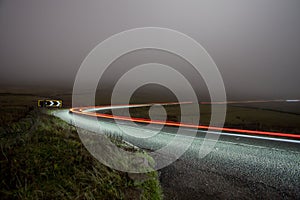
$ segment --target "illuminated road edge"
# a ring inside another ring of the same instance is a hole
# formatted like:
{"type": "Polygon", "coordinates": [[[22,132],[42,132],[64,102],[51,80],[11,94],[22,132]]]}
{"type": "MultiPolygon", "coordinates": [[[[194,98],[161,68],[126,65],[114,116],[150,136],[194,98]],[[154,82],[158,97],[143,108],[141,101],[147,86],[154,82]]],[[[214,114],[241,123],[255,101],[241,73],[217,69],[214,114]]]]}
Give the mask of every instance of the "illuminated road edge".
{"type": "MultiPolygon", "coordinates": [[[[169,105],[184,104],[188,104],[192,102],[183,102],[179,103],[160,103],[138,104],[125,105],[103,106],[93,106],[70,108],[68,112],[81,115],[96,117],[110,119],[143,123],[152,124],[156,124],[177,127],[181,127],[198,129],[202,131],[209,131],[214,134],[214,131],[222,131],[222,135],[250,138],[262,139],[269,140],[287,142],[300,143],[300,134],[285,133],[277,132],[260,131],[240,129],[219,127],[213,127],[201,125],[189,124],[177,122],[170,121],[166,121],[154,120],[143,118],[136,118],[124,116],[119,116],[108,114],[98,113],[95,111],[124,108],[142,107],[155,105],[169,105]]],[[[216,134],[221,134],[218,132],[216,132],[216,134]]]]}

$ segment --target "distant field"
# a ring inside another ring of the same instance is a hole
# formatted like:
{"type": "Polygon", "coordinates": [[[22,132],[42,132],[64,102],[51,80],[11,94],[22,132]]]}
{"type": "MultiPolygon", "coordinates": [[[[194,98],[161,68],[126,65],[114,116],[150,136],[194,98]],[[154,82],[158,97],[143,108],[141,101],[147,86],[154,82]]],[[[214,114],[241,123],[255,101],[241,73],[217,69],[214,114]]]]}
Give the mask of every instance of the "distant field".
{"type": "Polygon", "coordinates": [[[289,102],[291,103],[285,102],[269,102],[267,103],[260,103],[242,104],[237,104],[237,106],[254,108],[258,108],[268,110],[272,110],[280,112],[284,112],[288,113],[299,114],[300,116],[300,103],[298,102],[289,102]]]}
{"type": "Polygon", "coordinates": [[[36,107],[38,98],[39,99],[43,99],[43,97],[33,95],[23,94],[0,93],[0,127],[11,123],[19,121],[21,118],[25,117],[28,112],[36,107]]]}

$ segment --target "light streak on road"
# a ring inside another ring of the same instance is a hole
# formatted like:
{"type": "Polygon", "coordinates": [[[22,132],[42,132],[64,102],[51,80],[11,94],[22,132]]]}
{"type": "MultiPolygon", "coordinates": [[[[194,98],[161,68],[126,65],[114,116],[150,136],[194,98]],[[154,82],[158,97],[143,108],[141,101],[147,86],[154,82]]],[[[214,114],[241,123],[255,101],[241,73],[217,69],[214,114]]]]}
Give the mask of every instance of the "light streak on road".
{"type": "Polygon", "coordinates": [[[300,102],[300,100],[296,99],[292,100],[286,100],[286,102],[300,102]]]}
{"type": "Polygon", "coordinates": [[[200,102],[200,104],[243,104],[260,103],[264,103],[281,102],[300,102],[300,99],[284,100],[286,99],[278,99],[276,100],[254,100],[238,101],[234,101],[218,102],[200,102]]]}
{"type": "MultiPolygon", "coordinates": [[[[244,136],[246,137],[250,135],[274,137],[280,137],[282,141],[289,141],[287,138],[296,140],[300,138],[300,134],[285,133],[254,130],[249,130],[232,128],[220,127],[214,127],[202,125],[190,124],[170,121],[166,121],[154,120],[143,118],[136,118],[124,116],[119,116],[110,114],[98,113],[95,111],[103,110],[123,108],[136,107],[150,106],[154,104],[135,104],[131,105],[127,105],[105,106],[95,106],[72,108],[71,107],[70,112],[77,114],[102,118],[118,120],[136,122],[140,123],[155,124],[170,126],[176,127],[195,128],[193,129],[207,130],[211,132],[216,131],[223,131],[222,135],[234,134],[237,136],[244,136]]],[[[182,103],[162,103],[159,105],[166,105],[187,104],[192,102],[184,102],[182,103]]],[[[281,140],[277,138],[274,138],[274,140],[281,140]]],[[[254,101],[257,102],[259,101],[254,101]]],[[[154,103],[157,104],[159,103],[154,103]]]]}

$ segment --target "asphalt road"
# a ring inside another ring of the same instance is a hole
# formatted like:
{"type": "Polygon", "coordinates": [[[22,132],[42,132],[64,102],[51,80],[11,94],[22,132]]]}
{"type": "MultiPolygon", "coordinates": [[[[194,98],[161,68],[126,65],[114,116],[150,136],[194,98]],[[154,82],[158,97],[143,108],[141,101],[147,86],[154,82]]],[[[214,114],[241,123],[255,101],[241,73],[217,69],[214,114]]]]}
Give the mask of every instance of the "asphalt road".
{"type": "MultiPolygon", "coordinates": [[[[218,141],[211,152],[203,158],[199,158],[199,149],[203,141],[203,131],[200,131],[189,148],[180,158],[170,165],[160,170],[160,177],[165,197],[165,199],[273,199],[300,199],[300,144],[296,142],[280,141],[256,138],[252,138],[228,135],[221,135],[218,141]]],[[[162,147],[167,144],[175,135],[171,133],[176,131],[176,127],[166,127],[158,134],[152,137],[145,139],[140,139],[122,134],[113,119],[100,119],[98,123],[105,130],[121,134],[124,140],[148,151],[153,151],[162,147]]],[[[90,120],[89,116],[80,116],[69,113],[67,109],[54,112],[54,115],[70,123],[74,124],[74,117],[79,119],[78,126],[88,130],[92,130],[97,127],[90,120]]],[[[146,130],[142,127],[131,127],[124,120],[120,125],[129,131],[133,130],[144,134],[156,130],[146,130]]],[[[187,127],[186,131],[190,131],[187,127]]]]}

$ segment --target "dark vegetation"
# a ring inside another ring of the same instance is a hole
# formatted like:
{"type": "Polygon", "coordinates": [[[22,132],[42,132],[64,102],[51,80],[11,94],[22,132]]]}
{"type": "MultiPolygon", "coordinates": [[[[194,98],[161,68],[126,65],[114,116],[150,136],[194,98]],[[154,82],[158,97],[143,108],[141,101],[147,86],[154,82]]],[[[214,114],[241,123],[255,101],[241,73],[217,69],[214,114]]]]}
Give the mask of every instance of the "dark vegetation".
{"type": "MultiPolygon", "coordinates": [[[[1,102],[1,108],[0,144],[1,148],[0,157],[0,199],[161,199],[162,196],[157,173],[153,172],[143,174],[143,178],[137,178],[133,175],[108,168],[94,159],[82,144],[74,127],[66,123],[55,117],[49,115],[46,110],[40,110],[35,107],[37,96],[2,95],[1,102]]],[[[113,142],[127,150],[133,151],[133,148],[123,143],[122,138],[114,137],[112,133],[107,135],[113,142]]]]}

